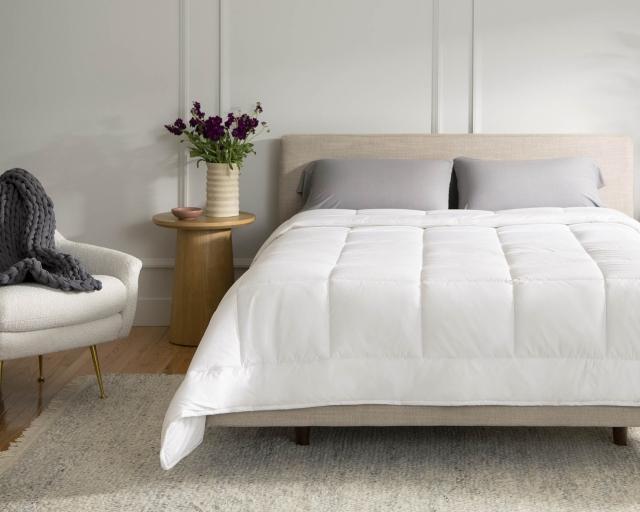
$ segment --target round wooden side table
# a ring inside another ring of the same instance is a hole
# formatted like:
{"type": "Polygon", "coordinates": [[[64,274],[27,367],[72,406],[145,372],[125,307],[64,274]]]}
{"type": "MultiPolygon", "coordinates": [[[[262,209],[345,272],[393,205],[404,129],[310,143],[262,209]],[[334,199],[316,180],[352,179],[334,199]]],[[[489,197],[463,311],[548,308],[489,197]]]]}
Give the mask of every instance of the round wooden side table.
{"type": "Polygon", "coordinates": [[[224,295],[234,282],[231,228],[249,224],[255,222],[255,214],[240,212],[240,216],[219,218],[201,216],[192,220],[179,220],[170,212],[153,215],[153,221],[157,226],[177,229],[177,240],[170,329],[169,334],[171,343],[178,345],[197,346],[201,339],[216,308],[224,295]]]}

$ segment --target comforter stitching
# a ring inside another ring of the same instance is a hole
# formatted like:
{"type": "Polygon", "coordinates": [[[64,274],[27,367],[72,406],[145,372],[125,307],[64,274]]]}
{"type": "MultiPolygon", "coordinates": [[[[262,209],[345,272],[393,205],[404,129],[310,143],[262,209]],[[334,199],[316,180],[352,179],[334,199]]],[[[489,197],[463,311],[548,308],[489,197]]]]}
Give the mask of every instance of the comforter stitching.
{"type": "Polygon", "coordinates": [[[604,354],[608,354],[609,352],[608,314],[608,292],[607,277],[598,262],[586,248],[580,239],[576,234],[573,228],[573,225],[568,225],[568,229],[582,249],[598,269],[600,272],[602,279],[604,299],[604,310],[603,314],[604,330],[604,339],[605,345],[604,350],[604,354]]]}

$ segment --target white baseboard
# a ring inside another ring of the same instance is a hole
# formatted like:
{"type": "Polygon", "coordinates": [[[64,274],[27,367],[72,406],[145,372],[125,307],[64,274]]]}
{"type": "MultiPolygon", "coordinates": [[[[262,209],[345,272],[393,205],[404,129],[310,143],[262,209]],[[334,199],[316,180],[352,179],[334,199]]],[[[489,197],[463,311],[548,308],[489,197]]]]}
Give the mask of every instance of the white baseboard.
{"type": "MultiPolygon", "coordinates": [[[[175,260],[172,258],[141,258],[143,262],[143,269],[170,269],[174,268],[175,264],[175,260]]],[[[235,269],[241,269],[248,268],[252,262],[252,258],[238,257],[239,258],[234,258],[233,263],[235,269]]]]}

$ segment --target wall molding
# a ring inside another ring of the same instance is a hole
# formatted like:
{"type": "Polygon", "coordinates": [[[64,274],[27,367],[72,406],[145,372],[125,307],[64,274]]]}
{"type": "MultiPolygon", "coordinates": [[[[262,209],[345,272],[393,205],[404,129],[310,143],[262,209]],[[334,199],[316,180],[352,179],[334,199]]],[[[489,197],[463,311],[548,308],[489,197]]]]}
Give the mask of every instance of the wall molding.
{"type": "MultiPolygon", "coordinates": [[[[189,0],[179,0],[179,66],[178,75],[179,79],[178,94],[178,108],[179,116],[184,119],[188,117],[190,106],[190,6],[189,0]]],[[[186,148],[180,145],[178,151],[178,206],[184,206],[188,205],[189,199],[189,158],[186,148]]]]}
{"type": "Polygon", "coordinates": [[[218,31],[219,35],[218,46],[219,51],[218,60],[218,112],[221,117],[225,111],[229,106],[229,102],[227,82],[228,76],[227,70],[229,59],[227,33],[229,26],[228,20],[229,16],[229,9],[227,4],[227,0],[218,0],[219,11],[218,16],[218,31]]]}
{"type": "Polygon", "coordinates": [[[440,97],[439,99],[441,67],[440,66],[440,9],[439,0],[432,0],[432,39],[431,82],[431,134],[438,134],[440,130],[440,97]]]}
{"type": "Polygon", "coordinates": [[[470,55],[469,93],[469,105],[468,132],[472,134],[477,132],[478,126],[477,121],[478,117],[476,109],[477,109],[477,76],[476,78],[477,66],[477,31],[476,20],[477,22],[476,0],[471,0],[470,55]]]}
{"type": "Polygon", "coordinates": [[[141,258],[143,264],[142,266],[143,270],[152,269],[170,269],[174,268],[175,264],[175,260],[172,258],[141,258]]]}

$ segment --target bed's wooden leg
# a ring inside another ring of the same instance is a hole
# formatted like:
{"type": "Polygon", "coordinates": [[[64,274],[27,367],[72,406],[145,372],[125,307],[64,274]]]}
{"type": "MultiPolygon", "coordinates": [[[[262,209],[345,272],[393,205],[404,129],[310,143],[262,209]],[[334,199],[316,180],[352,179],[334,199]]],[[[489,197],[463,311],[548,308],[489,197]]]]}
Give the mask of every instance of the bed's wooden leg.
{"type": "Polygon", "coordinates": [[[628,431],[627,427],[612,427],[613,435],[613,441],[615,445],[622,446],[627,446],[627,437],[628,431]]]}
{"type": "Polygon", "coordinates": [[[297,445],[306,446],[310,444],[310,427],[295,427],[295,442],[297,445]]]}

